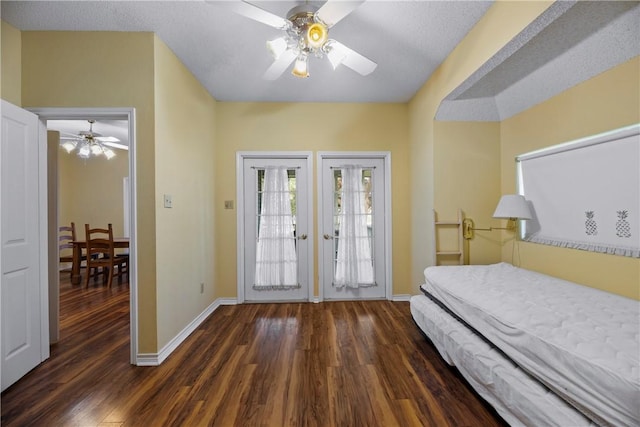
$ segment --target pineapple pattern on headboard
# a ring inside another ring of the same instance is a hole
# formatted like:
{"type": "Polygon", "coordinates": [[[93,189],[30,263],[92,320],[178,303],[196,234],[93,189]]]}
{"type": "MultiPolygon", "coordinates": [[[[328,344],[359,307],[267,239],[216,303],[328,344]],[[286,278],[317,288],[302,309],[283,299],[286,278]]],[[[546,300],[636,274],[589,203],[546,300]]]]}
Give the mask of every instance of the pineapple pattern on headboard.
{"type": "Polygon", "coordinates": [[[616,222],[616,235],[619,237],[627,238],[631,237],[631,229],[629,221],[627,220],[628,216],[628,210],[621,210],[617,211],[617,215],[618,219],[616,222]]]}
{"type": "Polygon", "coordinates": [[[533,218],[522,223],[522,239],[528,242],[635,258],[640,260],[640,122],[629,126],[611,130],[516,156],[518,188],[532,208],[533,218]]]}
{"type": "Polygon", "coordinates": [[[594,211],[586,211],[585,214],[587,218],[585,222],[585,231],[586,235],[594,236],[598,234],[596,221],[594,219],[594,211]]]}

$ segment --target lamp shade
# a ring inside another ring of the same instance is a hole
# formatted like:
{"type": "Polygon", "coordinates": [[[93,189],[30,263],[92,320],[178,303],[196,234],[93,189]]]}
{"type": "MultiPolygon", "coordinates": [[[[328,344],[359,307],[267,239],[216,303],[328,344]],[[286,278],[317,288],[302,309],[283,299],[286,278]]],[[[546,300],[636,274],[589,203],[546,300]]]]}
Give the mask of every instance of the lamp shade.
{"type": "Polygon", "coordinates": [[[532,219],[532,215],[526,200],[522,195],[503,195],[500,200],[492,217],[499,219],[521,219],[525,220],[532,219]]]}
{"type": "Polygon", "coordinates": [[[327,41],[328,33],[326,26],[321,23],[317,22],[308,27],[306,38],[307,45],[315,49],[320,48],[327,41]]]}
{"type": "Polygon", "coordinates": [[[279,38],[266,42],[267,48],[276,61],[288,48],[287,41],[283,37],[279,37],[279,38]]]}
{"type": "Polygon", "coordinates": [[[70,141],[65,141],[60,145],[69,153],[75,149],[75,148],[77,144],[77,141],[69,140],[70,141]]]}
{"type": "Polygon", "coordinates": [[[308,59],[307,55],[300,54],[296,60],[293,68],[292,73],[295,77],[305,78],[309,76],[308,69],[308,59]]]}

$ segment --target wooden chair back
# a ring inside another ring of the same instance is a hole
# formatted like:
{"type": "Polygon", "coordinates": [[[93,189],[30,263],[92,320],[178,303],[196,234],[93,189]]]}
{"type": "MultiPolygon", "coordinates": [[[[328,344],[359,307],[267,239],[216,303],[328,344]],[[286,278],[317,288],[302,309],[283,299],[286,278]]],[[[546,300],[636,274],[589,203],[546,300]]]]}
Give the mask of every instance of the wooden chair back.
{"type": "Polygon", "coordinates": [[[108,228],[90,228],[89,224],[85,224],[87,272],[85,286],[88,287],[90,278],[97,270],[97,268],[102,268],[103,272],[108,272],[108,277],[107,281],[108,287],[111,287],[113,276],[117,273],[113,270],[118,267],[117,275],[120,276],[125,272],[125,264],[128,263],[128,255],[116,255],[114,248],[112,224],[108,224],[108,228]]]}
{"type": "Polygon", "coordinates": [[[60,226],[58,236],[59,244],[60,262],[73,262],[73,246],[72,242],[76,240],[75,223],[71,222],[70,226],[60,226]]]}
{"type": "MultiPolygon", "coordinates": [[[[75,224],[71,221],[70,226],[60,226],[58,234],[59,246],[59,261],[62,265],[62,263],[73,263],[73,254],[74,246],[72,242],[76,240],[75,224]]],[[[74,268],[67,268],[71,275],[74,268]]],[[[61,271],[68,271],[66,269],[61,271]]]]}

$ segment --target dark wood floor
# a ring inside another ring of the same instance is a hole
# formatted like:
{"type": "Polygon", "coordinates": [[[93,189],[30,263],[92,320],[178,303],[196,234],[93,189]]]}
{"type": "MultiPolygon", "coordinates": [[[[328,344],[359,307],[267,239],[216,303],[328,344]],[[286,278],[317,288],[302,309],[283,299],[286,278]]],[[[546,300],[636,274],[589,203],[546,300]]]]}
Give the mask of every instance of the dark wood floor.
{"type": "Polygon", "coordinates": [[[219,307],[160,367],[136,367],[129,365],[129,342],[128,285],[115,283],[110,291],[97,284],[86,290],[65,281],[61,284],[61,341],[50,349],[52,357],[2,394],[2,426],[200,426],[501,426],[507,425],[468,387],[455,370],[445,364],[411,320],[408,303],[383,301],[288,304],[257,304],[219,307]]]}

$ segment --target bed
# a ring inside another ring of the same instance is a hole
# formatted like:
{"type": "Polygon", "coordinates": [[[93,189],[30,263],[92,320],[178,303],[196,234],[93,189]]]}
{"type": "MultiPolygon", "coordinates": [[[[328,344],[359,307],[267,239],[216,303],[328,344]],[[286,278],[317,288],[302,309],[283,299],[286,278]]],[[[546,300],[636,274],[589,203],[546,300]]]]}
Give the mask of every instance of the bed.
{"type": "Polygon", "coordinates": [[[469,383],[511,425],[536,426],[540,425],[577,426],[599,425],[640,426],[639,338],[640,302],[507,264],[500,263],[486,266],[438,266],[425,269],[425,284],[421,286],[422,295],[412,296],[410,304],[412,315],[417,325],[434,344],[446,362],[457,367],[469,383]]]}

